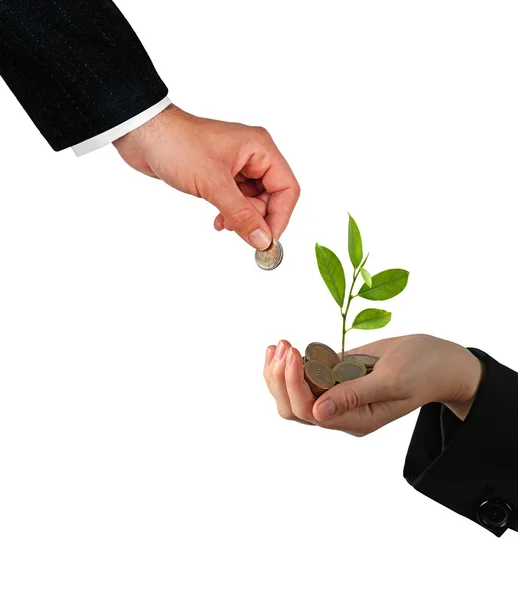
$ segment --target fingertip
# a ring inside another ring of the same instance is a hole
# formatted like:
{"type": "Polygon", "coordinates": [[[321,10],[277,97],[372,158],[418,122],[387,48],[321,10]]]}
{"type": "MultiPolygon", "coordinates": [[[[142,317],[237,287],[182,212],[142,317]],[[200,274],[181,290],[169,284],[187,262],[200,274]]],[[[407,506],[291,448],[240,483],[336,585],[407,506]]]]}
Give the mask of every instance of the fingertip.
{"type": "Polygon", "coordinates": [[[315,419],[319,422],[323,422],[327,420],[336,414],[336,406],[333,400],[329,397],[322,397],[317,400],[313,406],[312,412],[315,419]]]}
{"type": "Polygon", "coordinates": [[[286,358],[286,364],[287,368],[290,368],[292,366],[294,358],[293,349],[292,347],[288,348],[286,358]]]}
{"type": "Polygon", "coordinates": [[[323,400],[323,396],[319,396],[315,401],[312,408],[312,413],[314,418],[318,421],[320,420],[319,417],[319,413],[318,409],[323,400]]]}
{"type": "Polygon", "coordinates": [[[288,352],[291,346],[289,342],[281,339],[277,345],[275,353],[275,359],[277,363],[285,363],[288,352]]]}
{"type": "Polygon", "coordinates": [[[216,217],[214,221],[214,228],[218,231],[222,231],[224,228],[224,220],[223,216],[220,212],[216,217]]]}
{"type": "Polygon", "coordinates": [[[251,245],[258,250],[263,251],[267,249],[271,244],[272,238],[268,228],[268,232],[262,228],[258,228],[248,235],[248,240],[251,245]]]}
{"type": "Polygon", "coordinates": [[[299,351],[295,348],[291,346],[288,351],[287,358],[287,366],[291,368],[296,368],[300,365],[302,364],[302,358],[299,351]]]}
{"type": "Polygon", "coordinates": [[[276,350],[276,346],[275,345],[271,345],[267,347],[265,359],[265,365],[266,367],[270,366],[276,350]]]}

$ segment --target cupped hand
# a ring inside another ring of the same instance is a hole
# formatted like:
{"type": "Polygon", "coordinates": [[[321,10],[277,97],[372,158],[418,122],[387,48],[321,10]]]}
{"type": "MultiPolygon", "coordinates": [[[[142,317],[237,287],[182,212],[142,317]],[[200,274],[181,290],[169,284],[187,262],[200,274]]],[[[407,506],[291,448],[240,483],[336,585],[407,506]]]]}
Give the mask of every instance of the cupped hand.
{"type": "Polygon", "coordinates": [[[143,173],[160,179],[178,190],[209,201],[220,211],[213,224],[217,230],[233,230],[253,247],[262,250],[270,245],[272,237],[279,238],[287,226],[300,194],[299,185],[288,164],[265,129],[197,117],[171,105],[147,123],[112,143],[128,165],[143,173]]]}
{"type": "Polygon", "coordinates": [[[427,335],[412,335],[381,340],[349,351],[344,354],[368,354],[380,357],[372,372],[366,376],[334,386],[316,399],[305,380],[301,354],[284,339],[278,345],[267,347],[264,375],[269,391],[275,398],[279,415],[286,419],[342,431],[357,436],[366,435],[430,402],[442,402],[460,418],[464,420],[478,391],[483,374],[483,364],[467,349],[457,344],[427,335]]]}

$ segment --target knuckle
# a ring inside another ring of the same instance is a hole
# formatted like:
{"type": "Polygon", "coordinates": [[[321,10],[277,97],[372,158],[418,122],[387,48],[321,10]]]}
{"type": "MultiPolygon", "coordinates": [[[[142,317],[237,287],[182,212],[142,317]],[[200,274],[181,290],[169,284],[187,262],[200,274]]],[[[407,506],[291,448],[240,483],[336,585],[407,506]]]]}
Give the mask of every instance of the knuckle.
{"type": "Polygon", "coordinates": [[[268,131],[265,127],[261,126],[254,126],[253,128],[256,133],[257,134],[262,137],[269,138],[271,137],[268,131]]]}
{"type": "Polygon", "coordinates": [[[305,421],[309,421],[313,418],[307,414],[303,411],[296,408],[292,408],[293,414],[294,417],[300,420],[305,421]]]}
{"type": "Polygon", "coordinates": [[[280,417],[285,420],[293,420],[294,418],[293,412],[289,408],[282,406],[278,406],[277,410],[280,417]]]}
{"type": "Polygon", "coordinates": [[[232,213],[230,217],[230,220],[235,229],[240,229],[246,225],[255,218],[256,215],[251,207],[245,206],[232,213]]]}
{"type": "Polygon", "coordinates": [[[419,333],[421,334],[416,334],[412,337],[416,340],[425,341],[430,341],[434,339],[434,338],[432,335],[424,333],[419,333]]]}
{"type": "Polygon", "coordinates": [[[345,412],[353,410],[358,407],[359,403],[359,398],[357,392],[352,388],[348,388],[344,387],[341,391],[340,404],[341,402],[342,407],[345,412]]]}

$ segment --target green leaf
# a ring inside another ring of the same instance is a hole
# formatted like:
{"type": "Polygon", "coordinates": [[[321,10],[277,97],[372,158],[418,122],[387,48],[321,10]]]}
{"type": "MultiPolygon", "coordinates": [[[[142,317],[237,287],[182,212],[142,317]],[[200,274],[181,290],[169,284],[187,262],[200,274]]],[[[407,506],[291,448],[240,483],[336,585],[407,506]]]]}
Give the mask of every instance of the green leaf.
{"type": "Polygon", "coordinates": [[[357,315],[353,323],[352,328],[366,330],[371,330],[383,328],[385,326],[391,321],[391,313],[380,309],[365,309],[357,315]]]}
{"type": "Polygon", "coordinates": [[[377,301],[386,300],[394,297],[404,290],[408,282],[409,272],[402,269],[390,269],[377,274],[372,277],[371,286],[365,283],[360,289],[357,295],[365,299],[377,301]]]}
{"type": "Polygon", "coordinates": [[[361,263],[363,256],[362,241],[360,232],[358,227],[356,223],[349,213],[348,241],[348,247],[350,259],[355,270],[361,263]]]}
{"type": "Polygon", "coordinates": [[[372,278],[369,272],[364,268],[362,268],[361,271],[362,278],[364,279],[366,285],[370,288],[372,287],[372,278]]]}
{"type": "Polygon", "coordinates": [[[319,270],[322,277],[333,297],[339,306],[343,307],[345,296],[345,274],[341,263],[339,259],[332,251],[325,247],[321,246],[317,243],[315,247],[317,261],[319,270]]]}

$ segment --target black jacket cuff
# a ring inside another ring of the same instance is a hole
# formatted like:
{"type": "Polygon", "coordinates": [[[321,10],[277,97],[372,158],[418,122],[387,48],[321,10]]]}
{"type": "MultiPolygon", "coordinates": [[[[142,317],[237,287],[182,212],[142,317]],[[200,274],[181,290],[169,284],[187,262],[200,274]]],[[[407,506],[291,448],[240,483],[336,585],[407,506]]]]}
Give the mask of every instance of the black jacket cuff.
{"type": "Polygon", "coordinates": [[[439,403],[428,404],[421,409],[407,454],[404,469],[404,477],[417,490],[461,515],[478,523],[499,537],[509,528],[518,530],[518,374],[480,350],[469,348],[485,365],[485,374],[477,395],[464,422],[459,419],[445,406],[439,403]]]}

